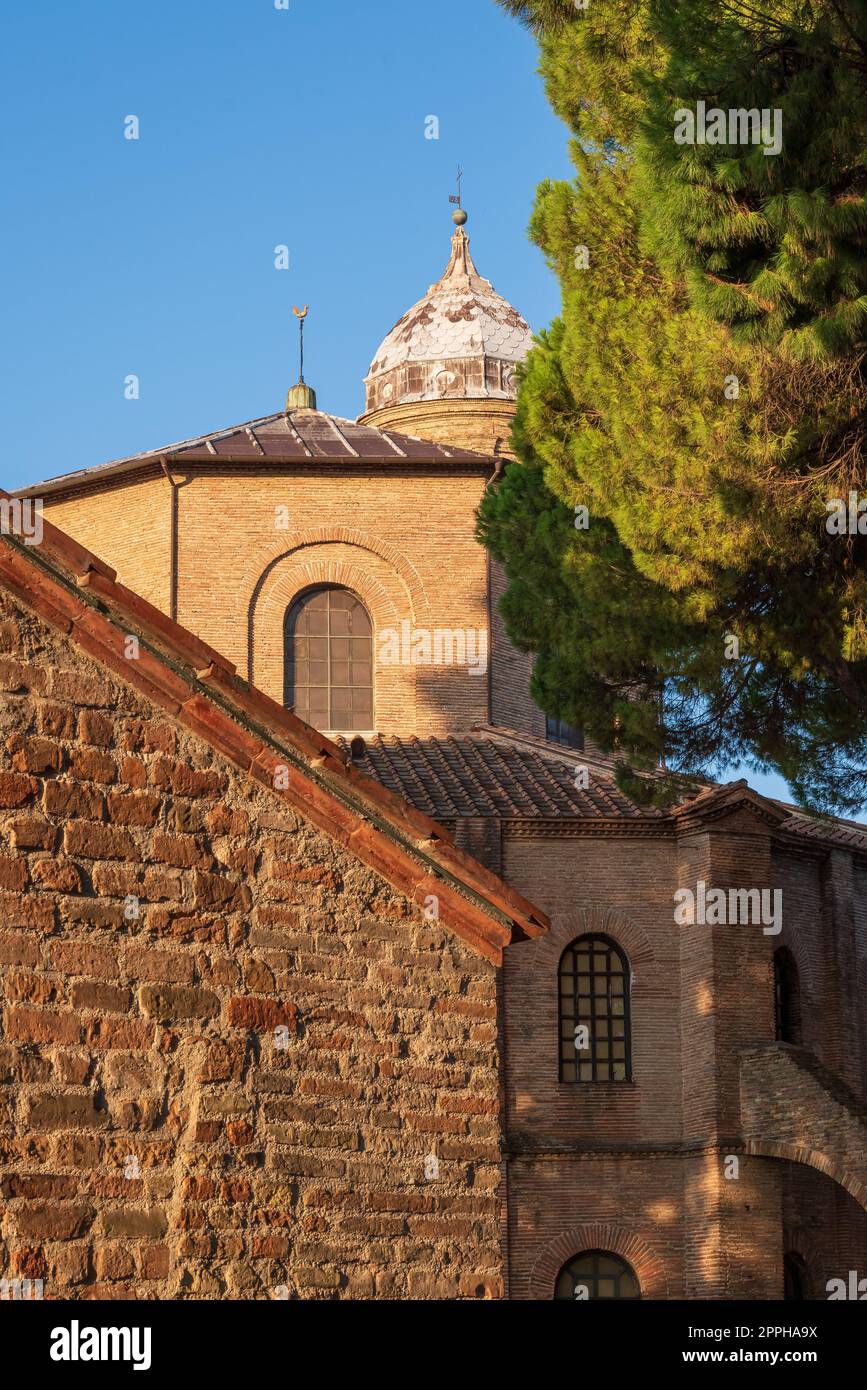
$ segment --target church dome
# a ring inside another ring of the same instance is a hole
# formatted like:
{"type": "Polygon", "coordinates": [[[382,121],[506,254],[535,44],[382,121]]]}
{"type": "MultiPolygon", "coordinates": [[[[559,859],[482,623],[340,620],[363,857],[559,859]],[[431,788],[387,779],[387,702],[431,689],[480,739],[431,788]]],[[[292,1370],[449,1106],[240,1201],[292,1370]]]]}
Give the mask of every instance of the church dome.
{"type": "Polygon", "coordinates": [[[441,278],[397,323],[377,350],[366,379],[366,413],[410,403],[462,399],[514,401],[517,393],[515,366],[525,358],[532,344],[530,328],[521,315],[478,272],[469,251],[469,238],[459,224],[452,240],[451,258],[441,278]]]}

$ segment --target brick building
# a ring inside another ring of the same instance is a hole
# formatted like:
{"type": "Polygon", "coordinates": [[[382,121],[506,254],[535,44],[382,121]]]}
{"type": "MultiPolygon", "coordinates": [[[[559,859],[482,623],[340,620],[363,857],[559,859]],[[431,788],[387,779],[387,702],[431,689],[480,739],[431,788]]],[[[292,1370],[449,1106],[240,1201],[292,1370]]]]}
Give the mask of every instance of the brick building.
{"type": "Polygon", "coordinates": [[[366,410],[356,423],[323,413],[303,383],[275,415],[33,486],[47,519],[42,545],[0,537],[0,960],[4,997],[1,1268],[53,1282],[72,1296],[424,1297],[826,1298],[829,1279],[867,1278],[867,827],[805,817],[742,784],[697,788],[668,813],[635,805],[617,788],[610,760],[532,705],[528,658],[510,647],[496,609],[503,580],[474,537],[476,505],[508,462],[516,367],[531,345],[528,325],[475,269],[460,214],[446,273],[385,338],[366,379],[366,410]],[[706,906],[721,889],[731,922],[706,906]]]}

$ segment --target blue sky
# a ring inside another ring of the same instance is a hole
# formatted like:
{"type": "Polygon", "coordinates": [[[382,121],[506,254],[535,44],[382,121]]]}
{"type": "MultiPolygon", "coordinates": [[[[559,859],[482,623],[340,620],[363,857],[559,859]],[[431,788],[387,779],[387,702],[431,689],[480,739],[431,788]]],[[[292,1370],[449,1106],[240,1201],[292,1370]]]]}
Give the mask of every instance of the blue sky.
{"type": "Polygon", "coordinates": [[[152,0],[135,5],[99,0],[82,5],[43,0],[6,9],[0,72],[6,170],[2,185],[6,331],[0,367],[7,431],[0,478],[13,486],[281,409],[286,389],[298,376],[293,303],[309,303],[306,371],[324,410],[355,417],[363,406],[361,379],[387,330],[439,275],[449,256],[449,199],[460,160],[474,253],[483,272],[538,326],[558,312],[558,284],[525,234],[536,185],[544,176],[570,176],[566,130],[550,111],[537,75],[535,43],[490,0],[373,0],[289,0],[289,10],[275,10],[274,0],[152,0]],[[125,401],[123,383],[130,372],[140,376],[141,399],[125,401]],[[289,271],[274,269],[274,246],[289,245],[289,271]],[[125,116],[139,116],[140,140],[124,139],[125,116]],[[425,117],[439,117],[440,140],[425,140],[425,117]]]}
{"type": "MultiPolygon", "coordinates": [[[[305,370],[321,409],[353,418],[363,408],[362,377],[388,329],[439,275],[448,257],[455,172],[461,162],[473,253],[479,267],[537,329],[559,311],[558,285],[526,233],[536,185],[543,177],[569,178],[568,133],[545,102],[533,39],[491,0],[291,0],[279,11],[272,0],[147,0],[147,4],[40,2],[6,8],[0,66],[0,113],[5,137],[0,209],[5,327],[0,348],[4,435],[0,482],[8,488],[254,418],[281,408],[286,389],[297,378],[297,335],[291,305],[309,303],[305,370]],[[289,270],[275,270],[275,246],[289,247],[289,270]],[[139,376],[140,399],[125,400],[124,380],[139,376]],[[140,139],[123,138],[127,116],[139,117],[140,139]],[[439,119],[439,140],[425,139],[426,118],[439,119]]],[[[757,789],[786,796],[780,779],[746,775],[757,789]]]]}

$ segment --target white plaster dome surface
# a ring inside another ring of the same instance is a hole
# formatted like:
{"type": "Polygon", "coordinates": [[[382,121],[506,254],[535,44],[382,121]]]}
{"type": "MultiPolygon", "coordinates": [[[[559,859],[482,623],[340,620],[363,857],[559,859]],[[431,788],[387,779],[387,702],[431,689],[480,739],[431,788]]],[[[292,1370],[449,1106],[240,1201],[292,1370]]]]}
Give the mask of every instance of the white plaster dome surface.
{"type": "Polygon", "coordinates": [[[370,409],[371,397],[377,397],[382,404],[458,395],[515,399],[517,388],[514,366],[525,358],[533,342],[529,324],[478,272],[470,254],[468,237],[461,226],[453,236],[451,257],[442,278],[397,322],[376,353],[366,381],[370,409]],[[416,364],[421,372],[400,371],[416,364]]]}

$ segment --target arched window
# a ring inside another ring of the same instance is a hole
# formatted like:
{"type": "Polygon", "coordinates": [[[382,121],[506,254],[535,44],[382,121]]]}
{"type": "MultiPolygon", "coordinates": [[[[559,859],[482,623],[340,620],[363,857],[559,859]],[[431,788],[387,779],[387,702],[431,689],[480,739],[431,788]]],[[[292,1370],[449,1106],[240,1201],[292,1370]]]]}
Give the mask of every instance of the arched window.
{"type": "Polygon", "coordinates": [[[285,627],[286,671],[284,703],[303,719],[320,730],[339,731],[373,730],[373,644],[371,620],[361,601],[349,590],[333,586],[325,586],[306,592],[287,611],[285,627]]]}
{"type": "Polygon", "coordinates": [[[562,954],[559,969],[559,1034],[560,1080],[564,1082],[623,1082],[631,1080],[630,1001],[630,970],[627,957],[613,941],[602,935],[585,935],[572,942],[562,954]]]}
{"type": "Polygon", "coordinates": [[[802,1040],[799,977],[797,965],[791,952],[785,947],[779,947],[774,954],[775,1024],[775,1035],[777,1040],[800,1046],[802,1040]]]}
{"type": "Polygon", "coordinates": [[[606,1251],[592,1250],[577,1255],[564,1265],[557,1278],[554,1295],[555,1300],[569,1300],[618,1299],[637,1300],[641,1298],[640,1285],[632,1268],[619,1256],[606,1251]]]}

